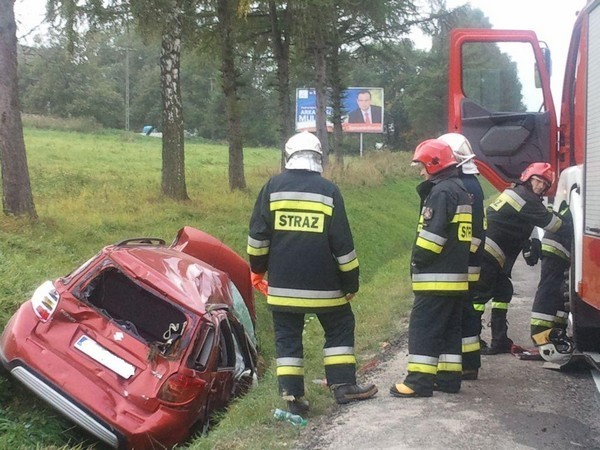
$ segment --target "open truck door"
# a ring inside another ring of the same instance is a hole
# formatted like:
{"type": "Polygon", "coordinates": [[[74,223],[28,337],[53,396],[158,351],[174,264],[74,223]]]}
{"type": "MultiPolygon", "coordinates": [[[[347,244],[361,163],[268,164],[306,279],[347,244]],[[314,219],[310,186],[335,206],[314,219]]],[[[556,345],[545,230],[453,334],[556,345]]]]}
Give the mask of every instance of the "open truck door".
{"type": "Polygon", "coordinates": [[[555,109],[550,89],[549,69],[550,63],[549,52],[542,50],[535,34],[530,31],[479,29],[454,29],[451,34],[449,61],[448,131],[460,133],[468,138],[477,157],[477,164],[481,173],[500,191],[519,179],[519,175],[531,162],[540,161],[549,162],[557,170],[557,123],[555,109]]]}

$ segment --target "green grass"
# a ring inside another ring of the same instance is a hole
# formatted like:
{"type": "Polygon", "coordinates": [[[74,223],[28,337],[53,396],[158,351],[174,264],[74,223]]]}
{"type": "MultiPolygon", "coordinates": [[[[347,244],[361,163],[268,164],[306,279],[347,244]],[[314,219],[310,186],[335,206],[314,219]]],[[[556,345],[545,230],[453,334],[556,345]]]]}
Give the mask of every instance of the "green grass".
{"type": "MultiPolygon", "coordinates": [[[[182,226],[189,225],[211,233],[245,257],[248,221],[258,191],[267,178],[279,170],[279,153],[276,149],[250,148],[244,150],[245,171],[248,188],[245,192],[230,192],[228,187],[227,146],[191,141],[186,142],[186,179],[190,201],[176,202],[160,196],[161,143],[159,139],[124,133],[101,132],[92,134],[26,128],[25,137],[33,193],[39,221],[32,223],[0,215],[0,327],[4,326],[19,305],[45,280],[65,275],[105,246],[126,238],[144,236],[158,237],[170,242],[182,226]]],[[[352,303],[357,320],[356,347],[360,366],[379,354],[387,341],[397,334],[401,317],[407,313],[412,297],[408,280],[408,260],[417,218],[418,200],[414,189],[419,180],[415,171],[409,168],[409,154],[366,153],[365,158],[347,158],[344,167],[333,167],[326,173],[342,188],[361,265],[361,290],[352,303]]],[[[263,297],[257,296],[258,338],[267,369],[259,386],[222,413],[208,435],[189,440],[181,447],[193,449],[257,449],[290,446],[299,431],[287,423],[275,423],[270,410],[284,405],[278,397],[273,365],[274,349],[271,319],[263,297]]],[[[86,448],[94,445],[94,440],[40,402],[9,378],[0,377],[0,448],[86,448]]],[[[312,418],[324,413],[335,404],[327,389],[312,381],[325,378],[322,363],[322,332],[317,320],[308,320],[305,334],[307,395],[312,405],[312,418]]]]}

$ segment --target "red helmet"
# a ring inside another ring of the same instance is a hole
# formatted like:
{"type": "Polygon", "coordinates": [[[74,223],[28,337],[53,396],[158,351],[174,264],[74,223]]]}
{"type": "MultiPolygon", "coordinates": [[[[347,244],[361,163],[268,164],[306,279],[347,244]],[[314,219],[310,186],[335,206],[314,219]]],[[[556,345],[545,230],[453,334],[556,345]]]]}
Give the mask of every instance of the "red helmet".
{"type": "Polygon", "coordinates": [[[454,156],[452,149],[446,142],[438,139],[429,139],[420,143],[416,148],[412,159],[413,163],[422,163],[425,167],[427,173],[433,175],[451,166],[456,166],[458,163],[454,156]]]}
{"type": "Polygon", "coordinates": [[[555,180],[555,173],[552,167],[549,163],[541,162],[534,162],[529,165],[522,173],[520,177],[520,181],[525,182],[529,180],[532,176],[536,176],[541,178],[547,182],[551,187],[555,180]]]}

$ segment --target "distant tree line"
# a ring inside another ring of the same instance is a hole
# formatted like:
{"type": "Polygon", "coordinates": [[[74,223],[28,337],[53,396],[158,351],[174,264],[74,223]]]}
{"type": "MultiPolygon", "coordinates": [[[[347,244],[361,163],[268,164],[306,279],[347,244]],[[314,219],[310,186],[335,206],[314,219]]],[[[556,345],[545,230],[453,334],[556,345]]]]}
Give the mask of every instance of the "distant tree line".
{"type": "MultiPolygon", "coordinates": [[[[107,128],[141,130],[146,125],[162,128],[162,111],[159,60],[159,41],[121,27],[104,26],[91,29],[70,48],[68,36],[56,30],[32,46],[19,46],[19,88],[22,111],[26,113],[64,117],[88,117],[107,128]]],[[[417,49],[405,34],[384,41],[366,40],[339,48],[344,85],[384,87],[385,92],[385,135],[372,136],[371,140],[384,141],[388,148],[410,150],[418,140],[444,132],[446,124],[447,40],[449,29],[458,26],[491,26],[481,12],[464,7],[449,13],[443,7],[431,20],[424,22],[424,31],[433,38],[432,50],[417,49]]],[[[266,36],[255,35],[253,45],[248,45],[237,59],[239,108],[243,139],[246,144],[278,147],[281,143],[277,89],[276,65],[266,36]]],[[[228,137],[221,73],[221,62],[212,49],[202,48],[182,52],[181,76],[184,128],[187,133],[207,139],[225,141],[228,137]]],[[[295,87],[314,87],[314,70],[306,55],[290,58],[290,104],[294,101],[295,87]]],[[[349,152],[356,148],[356,142],[347,137],[346,143],[349,152]]]]}
{"type": "MultiPolygon", "coordinates": [[[[467,6],[448,11],[443,0],[429,0],[430,9],[425,14],[414,0],[230,0],[113,0],[108,2],[63,0],[47,0],[47,19],[51,23],[49,35],[39,38],[37,45],[16,49],[13,4],[0,1],[5,25],[0,47],[0,82],[0,107],[15,121],[0,134],[0,160],[23,162],[1,168],[5,191],[14,185],[14,195],[3,195],[4,213],[34,216],[19,112],[93,120],[105,127],[139,130],[147,124],[162,130],[162,193],[175,200],[188,200],[185,178],[184,133],[229,143],[229,189],[245,189],[243,145],[282,146],[293,132],[295,88],[314,87],[316,92],[316,133],[323,145],[324,164],[328,165],[330,148],[342,168],[344,154],[356,151],[357,135],[344,135],[341,122],[344,90],[349,86],[383,87],[385,92],[385,135],[367,135],[367,146],[381,140],[391,149],[409,150],[420,140],[445,131],[448,35],[452,27],[490,27],[482,13],[467,6]],[[432,50],[419,50],[407,37],[416,25],[432,38],[432,50]],[[326,129],[326,120],[333,121],[333,134],[326,129]],[[28,182],[10,183],[10,177],[28,182]],[[18,99],[14,94],[18,79],[18,99]]],[[[499,50],[481,54],[484,67],[487,58],[512,67],[499,50]]],[[[520,100],[520,93],[515,90],[514,100],[520,100]]]]}

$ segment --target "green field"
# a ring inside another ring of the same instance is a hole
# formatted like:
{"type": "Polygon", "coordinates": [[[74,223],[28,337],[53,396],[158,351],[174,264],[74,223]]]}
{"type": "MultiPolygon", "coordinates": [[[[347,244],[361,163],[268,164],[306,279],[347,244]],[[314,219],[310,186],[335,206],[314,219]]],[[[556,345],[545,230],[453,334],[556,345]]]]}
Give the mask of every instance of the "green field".
{"type": "MultiPolygon", "coordinates": [[[[193,141],[186,141],[186,178],[190,201],[176,202],[160,196],[161,140],[128,133],[89,134],[26,128],[25,137],[31,182],[39,221],[32,223],[0,215],[0,327],[4,326],[16,309],[43,281],[65,275],[106,245],[128,238],[146,236],[162,238],[170,242],[182,226],[189,225],[214,235],[245,257],[248,221],[258,190],[279,167],[279,153],[276,149],[248,148],[243,152],[248,191],[231,193],[228,187],[227,146],[193,141]]],[[[417,172],[410,166],[410,154],[366,151],[364,158],[346,158],[344,167],[331,167],[326,175],[340,186],[346,202],[361,268],[361,290],[352,303],[357,319],[356,347],[360,366],[378,355],[400,331],[400,320],[409,310],[411,302],[408,261],[417,218],[418,200],[414,189],[419,180],[417,172]]],[[[271,410],[284,404],[278,397],[273,367],[274,353],[271,319],[263,297],[257,296],[259,345],[267,367],[258,387],[221,414],[208,435],[195,437],[180,447],[194,449],[258,449],[291,447],[299,431],[292,426],[272,420],[271,410]]],[[[7,377],[0,379],[0,449],[104,448],[7,377]]],[[[321,356],[322,338],[318,321],[307,321],[305,338],[307,395],[312,405],[311,419],[335,407],[328,390],[311,381],[324,378],[321,356]]],[[[384,396],[388,387],[379,386],[384,396]]]]}

